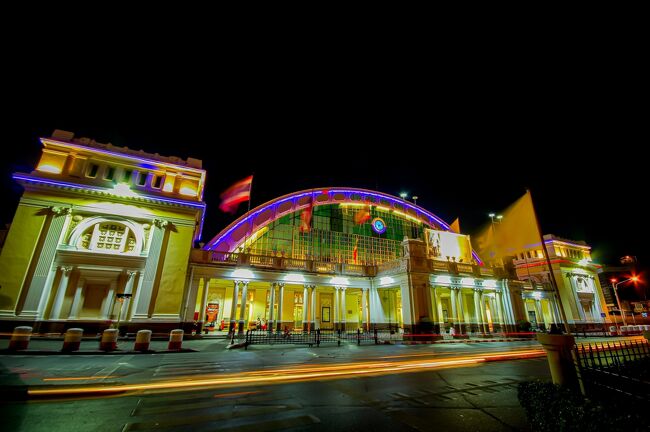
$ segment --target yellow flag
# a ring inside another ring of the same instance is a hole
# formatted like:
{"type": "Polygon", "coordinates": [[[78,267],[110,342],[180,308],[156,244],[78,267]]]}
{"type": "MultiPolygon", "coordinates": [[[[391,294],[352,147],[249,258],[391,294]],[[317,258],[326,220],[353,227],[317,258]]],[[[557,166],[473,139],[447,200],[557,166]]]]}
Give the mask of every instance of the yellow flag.
{"type": "Polygon", "coordinates": [[[507,256],[512,256],[536,245],[541,247],[541,242],[535,213],[530,192],[528,190],[526,194],[514,203],[503,212],[503,217],[500,223],[494,225],[495,233],[495,240],[497,247],[497,254],[502,257],[507,256]]]}
{"type": "Polygon", "coordinates": [[[496,262],[501,263],[501,259],[507,256],[512,256],[532,247],[541,245],[537,222],[530,193],[528,192],[504,211],[501,218],[490,223],[478,234],[473,237],[473,243],[479,256],[487,262],[496,262]]]}
{"type": "Polygon", "coordinates": [[[452,223],[450,226],[451,231],[455,233],[460,234],[460,225],[459,218],[456,218],[452,223]]]}

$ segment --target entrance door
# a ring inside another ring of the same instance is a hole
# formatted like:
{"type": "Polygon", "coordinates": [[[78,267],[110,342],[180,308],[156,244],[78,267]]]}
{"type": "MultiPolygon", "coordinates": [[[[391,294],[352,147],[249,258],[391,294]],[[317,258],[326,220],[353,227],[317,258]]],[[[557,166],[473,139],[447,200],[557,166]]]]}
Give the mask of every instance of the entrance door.
{"type": "Polygon", "coordinates": [[[107,296],[109,289],[109,284],[86,284],[83,290],[83,303],[79,314],[79,318],[101,319],[103,318],[102,309],[105,305],[105,301],[110,302],[114,299],[108,299],[107,296]]]}

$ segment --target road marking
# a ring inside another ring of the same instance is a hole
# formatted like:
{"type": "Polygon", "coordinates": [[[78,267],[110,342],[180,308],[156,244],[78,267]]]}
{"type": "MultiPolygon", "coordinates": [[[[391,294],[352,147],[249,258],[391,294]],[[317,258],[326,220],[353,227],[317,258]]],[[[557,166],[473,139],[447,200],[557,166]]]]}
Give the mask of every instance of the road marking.
{"type": "Polygon", "coordinates": [[[124,425],[123,432],[130,431],[150,430],[189,425],[193,425],[241,417],[250,417],[273,413],[302,407],[299,405],[286,404],[288,405],[275,405],[256,407],[251,407],[237,408],[223,412],[196,416],[179,416],[166,420],[151,421],[132,423],[128,423],[124,425]]]}

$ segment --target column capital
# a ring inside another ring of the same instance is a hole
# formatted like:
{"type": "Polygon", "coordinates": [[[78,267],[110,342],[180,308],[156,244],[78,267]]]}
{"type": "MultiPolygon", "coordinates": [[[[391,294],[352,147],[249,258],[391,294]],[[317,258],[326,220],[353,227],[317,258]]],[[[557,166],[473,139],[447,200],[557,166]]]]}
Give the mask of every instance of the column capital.
{"type": "Polygon", "coordinates": [[[138,273],[137,271],[127,270],[127,272],[126,270],[127,280],[132,278],[133,277],[138,273]]]}
{"type": "Polygon", "coordinates": [[[472,290],[476,292],[481,293],[483,292],[483,288],[481,287],[473,287],[472,290]]]}
{"type": "Polygon", "coordinates": [[[62,272],[64,275],[68,275],[74,268],[73,266],[60,266],[60,268],[62,272]]]}
{"type": "Polygon", "coordinates": [[[70,213],[72,208],[68,207],[53,206],[49,208],[49,209],[51,213],[52,214],[56,216],[64,216],[70,213]]]}
{"type": "Polygon", "coordinates": [[[285,284],[284,282],[278,282],[277,285],[282,288],[286,285],[285,284]]]}
{"type": "Polygon", "coordinates": [[[161,218],[154,218],[152,222],[155,226],[161,229],[165,229],[170,223],[169,221],[161,218]]]}

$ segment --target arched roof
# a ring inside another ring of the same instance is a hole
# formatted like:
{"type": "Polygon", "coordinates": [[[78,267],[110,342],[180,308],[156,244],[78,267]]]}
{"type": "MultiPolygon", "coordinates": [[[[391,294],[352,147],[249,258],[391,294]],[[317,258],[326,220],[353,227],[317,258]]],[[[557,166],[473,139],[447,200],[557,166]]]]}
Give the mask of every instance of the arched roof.
{"type": "MultiPolygon", "coordinates": [[[[345,203],[356,204],[364,203],[388,208],[401,213],[408,217],[415,218],[431,228],[446,231],[451,231],[449,225],[436,215],[425,209],[402,199],[385,193],[364,189],[354,188],[328,187],[330,188],[317,188],[295,192],[277,198],[258,206],[240,217],[229,225],[205,245],[204,249],[225,252],[233,252],[250,236],[270,223],[288,214],[293,213],[308,207],[313,200],[314,206],[345,203]]],[[[480,262],[478,255],[472,252],[475,259],[480,262]]]]}

